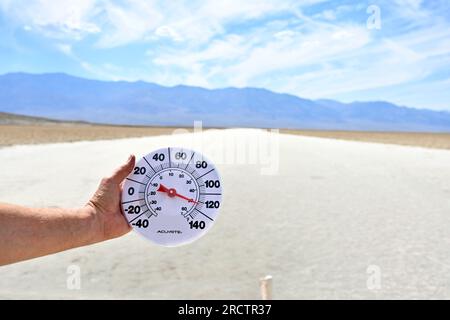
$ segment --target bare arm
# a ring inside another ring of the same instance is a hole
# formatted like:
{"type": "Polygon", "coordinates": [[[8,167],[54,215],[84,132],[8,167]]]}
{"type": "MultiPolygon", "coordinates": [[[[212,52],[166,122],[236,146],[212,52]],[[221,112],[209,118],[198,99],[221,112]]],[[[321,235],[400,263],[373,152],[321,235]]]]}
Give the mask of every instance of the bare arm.
{"type": "Polygon", "coordinates": [[[0,203],[0,265],[12,263],[98,242],[118,237],[125,234],[131,229],[120,209],[121,186],[122,182],[132,170],[135,164],[135,157],[131,155],[126,164],[117,169],[112,176],[102,180],[95,194],[83,208],[75,209],[44,208],[38,209],[0,203]]]}

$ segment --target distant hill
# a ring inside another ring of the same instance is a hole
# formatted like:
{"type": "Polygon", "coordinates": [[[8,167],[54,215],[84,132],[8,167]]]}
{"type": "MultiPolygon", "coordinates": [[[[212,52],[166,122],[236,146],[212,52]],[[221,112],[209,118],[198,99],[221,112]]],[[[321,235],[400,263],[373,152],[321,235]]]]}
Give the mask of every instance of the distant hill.
{"type": "Polygon", "coordinates": [[[58,124],[67,125],[97,125],[96,123],[92,123],[85,121],[81,121],[61,120],[49,118],[16,114],[4,112],[0,112],[0,125],[40,125],[55,124],[60,125],[58,124]]]}
{"type": "Polygon", "coordinates": [[[0,125],[22,125],[43,124],[50,124],[61,123],[60,121],[44,118],[39,117],[25,116],[21,115],[2,112],[0,112],[0,125]]]}
{"type": "Polygon", "coordinates": [[[300,128],[305,129],[387,130],[394,131],[441,131],[450,132],[450,113],[402,107],[386,102],[357,102],[346,104],[331,100],[308,100],[293,95],[276,93],[265,89],[249,88],[230,88],[210,90],[198,87],[182,86],[167,87],[145,82],[110,82],[84,79],[63,74],[46,74],[38,75],[22,73],[12,73],[0,76],[0,111],[63,120],[85,121],[101,123],[139,125],[169,125],[192,126],[194,120],[201,120],[205,126],[300,128]]]}

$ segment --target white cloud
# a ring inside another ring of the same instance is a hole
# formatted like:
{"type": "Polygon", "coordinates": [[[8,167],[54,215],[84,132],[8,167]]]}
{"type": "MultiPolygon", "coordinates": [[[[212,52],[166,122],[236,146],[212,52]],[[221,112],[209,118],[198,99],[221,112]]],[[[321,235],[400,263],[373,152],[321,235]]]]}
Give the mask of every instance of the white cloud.
{"type": "Polygon", "coordinates": [[[64,38],[68,37],[76,39],[80,39],[86,34],[98,33],[101,31],[98,25],[88,20],[88,18],[94,10],[95,0],[79,0],[75,1],[67,0],[54,1],[46,0],[40,0],[38,1],[2,1],[0,6],[3,12],[5,12],[10,19],[14,19],[17,23],[22,24],[25,30],[40,32],[48,37],[55,38],[64,38]]]}
{"type": "Polygon", "coordinates": [[[317,17],[321,17],[327,20],[335,20],[336,18],[336,11],[332,10],[325,10],[317,17]]]}
{"type": "Polygon", "coordinates": [[[245,51],[251,48],[251,43],[247,43],[245,38],[237,35],[231,35],[219,40],[215,40],[203,50],[193,51],[184,51],[180,52],[176,50],[167,54],[160,54],[152,61],[158,65],[167,65],[178,66],[184,68],[190,68],[194,65],[206,64],[210,62],[214,63],[218,61],[226,61],[239,59],[245,51]]]}
{"type": "MultiPolygon", "coordinates": [[[[123,2],[87,0],[60,0],[56,1],[46,0],[22,0],[16,1],[0,0],[0,8],[9,19],[21,24],[23,29],[42,33],[45,37],[55,38],[80,39],[89,34],[104,31],[100,36],[99,45],[106,47],[120,46],[134,41],[143,40],[160,27],[163,21],[183,27],[190,20],[194,23],[209,15],[213,18],[222,16],[227,17],[227,9],[236,7],[236,1],[229,6],[223,5],[219,13],[215,11],[207,4],[199,7],[199,13],[203,16],[196,19],[185,19],[196,13],[193,6],[187,1],[174,13],[184,13],[184,15],[174,15],[173,11],[163,9],[172,7],[164,4],[157,5],[157,1],[127,0],[123,2]]],[[[172,30],[172,35],[177,32],[167,26],[158,32],[172,30]]],[[[209,23],[202,26],[208,27],[209,23]]]]}
{"type": "Polygon", "coordinates": [[[58,50],[65,54],[67,56],[71,57],[73,56],[72,47],[71,45],[67,44],[59,44],[56,46],[58,50]]]}
{"type": "Polygon", "coordinates": [[[184,40],[190,43],[201,44],[206,42],[215,36],[223,34],[228,23],[253,19],[285,11],[292,11],[296,7],[324,1],[326,0],[309,0],[300,2],[293,0],[245,0],[190,1],[186,0],[171,2],[151,0],[125,0],[121,1],[99,0],[61,0],[57,1],[45,0],[20,0],[16,1],[0,0],[0,8],[7,16],[28,29],[41,33],[46,37],[71,40],[79,40],[91,34],[98,34],[98,46],[109,48],[128,44],[133,42],[151,40],[156,37],[169,37],[176,41],[184,40]]]}
{"type": "MultiPolygon", "coordinates": [[[[445,39],[450,39],[450,30],[440,27],[432,27],[416,32],[392,37],[372,42],[370,45],[343,56],[324,60],[319,69],[290,77],[285,82],[279,81],[276,90],[293,93],[312,98],[333,98],[347,96],[362,91],[385,89],[410,83],[416,83],[446,69],[450,63],[450,45],[445,39]]],[[[411,92],[416,98],[426,91],[411,92]]],[[[404,99],[410,105],[418,105],[411,103],[411,99],[404,99]]],[[[392,101],[400,101],[392,98],[392,101]]],[[[421,86],[415,84],[416,88],[421,86]]],[[[404,94],[404,98],[408,95],[404,94]]]]}
{"type": "Polygon", "coordinates": [[[244,1],[238,0],[218,0],[214,1],[183,1],[166,5],[161,11],[163,18],[163,27],[170,31],[171,36],[176,35],[177,40],[183,40],[187,42],[192,46],[205,44],[215,37],[225,35],[227,30],[227,25],[231,23],[237,23],[283,12],[293,11],[295,7],[323,1],[324,0],[314,0],[304,1],[300,5],[298,1],[290,0],[248,0],[244,1]]]}
{"type": "Polygon", "coordinates": [[[151,36],[151,33],[160,25],[163,20],[163,16],[158,10],[153,1],[145,1],[129,0],[122,6],[110,3],[105,3],[103,8],[104,14],[104,24],[107,31],[99,36],[98,46],[106,48],[120,46],[133,42],[143,40],[151,36]]]}
{"type": "MultiPolygon", "coordinates": [[[[328,22],[321,22],[306,16],[299,12],[298,19],[307,22],[307,25],[301,23],[296,26],[288,23],[269,22],[264,26],[239,35],[231,35],[212,41],[206,46],[197,46],[174,50],[163,50],[156,54],[152,51],[151,56],[155,64],[162,67],[178,66],[178,78],[165,78],[175,82],[208,87],[224,86],[259,86],[312,98],[333,97],[364,91],[390,87],[421,80],[448,65],[448,61],[441,56],[450,55],[450,30],[446,25],[434,23],[431,27],[410,31],[406,33],[378,39],[377,34],[365,28],[365,25],[346,24],[338,21],[328,22]]],[[[351,9],[345,7],[336,11],[344,12],[351,9]]]]}
{"type": "Polygon", "coordinates": [[[182,39],[182,37],[172,28],[168,26],[164,25],[165,26],[158,27],[155,32],[155,34],[156,36],[164,38],[165,37],[172,39],[174,41],[181,41],[182,39]]]}
{"type": "MultiPolygon", "coordinates": [[[[250,19],[257,18],[266,14],[274,14],[274,13],[286,10],[293,9],[298,2],[299,1],[285,0],[268,0],[264,1],[256,0],[248,0],[244,1],[236,0],[216,0],[214,1],[205,1],[201,7],[200,5],[199,12],[200,16],[217,21],[226,21],[230,19],[250,19]]],[[[314,1],[310,1],[310,3],[314,3],[314,1]]]]}
{"type": "Polygon", "coordinates": [[[326,9],[323,11],[319,13],[314,15],[315,20],[316,19],[323,19],[331,21],[338,19],[341,14],[353,11],[361,10],[365,6],[361,4],[356,4],[358,5],[340,5],[334,8],[326,9]]]}
{"type": "MultiPolygon", "coordinates": [[[[290,83],[289,75],[279,81],[275,80],[277,76],[273,74],[286,72],[311,65],[318,64],[350,54],[356,49],[363,47],[369,42],[368,30],[363,27],[348,25],[339,27],[330,25],[316,25],[310,30],[306,30],[301,26],[297,28],[283,29],[284,25],[269,23],[265,26],[254,30],[250,33],[242,35],[229,35],[219,40],[215,40],[203,48],[161,51],[156,53],[152,50],[148,53],[155,65],[162,67],[176,67],[181,69],[179,77],[172,80],[191,85],[201,85],[207,87],[224,86],[243,86],[261,84],[259,79],[268,78],[272,80],[264,86],[273,89],[285,89],[277,83],[290,83]]],[[[291,92],[295,92],[296,88],[292,88],[291,92]]],[[[167,83],[171,85],[176,83],[167,83]]]]}
{"type": "Polygon", "coordinates": [[[421,5],[423,1],[421,0],[394,0],[394,1],[398,6],[410,8],[415,10],[420,9],[421,5]]]}
{"type": "Polygon", "coordinates": [[[383,59],[377,55],[378,61],[375,60],[368,64],[359,63],[352,67],[351,65],[344,68],[334,67],[329,65],[325,65],[319,70],[292,77],[284,86],[280,85],[277,90],[284,92],[294,92],[299,95],[311,98],[330,98],[344,93],[355,92],[363,90],[373,89],[397,85],[417,79],[426,75],[426,70],[421,66],[417,64],[405,63],[400,63],[387,59],[383,59]]]}
{"type": "Polygon", "coordinates": [[[450,52],[450,25],[444,11],[438,5],[428,6],[421,0],[379,0],[383,22],[381,30],[367,30],[365,23],[367,17],[364,5],[330,2],[328,6],[319,6],[311,10],[305,10],[306,6],[326,0],[219,0],[215,1],[197,0],[162,1],[152,0],[61,0],[57,1],[43,0],[0,0],[1,15],[16,28],[47,37],[52,43],[52,47],[80,64],[82,69],[97,77],[108,79],[147,80],[169,85],[181,83],[209,87],[240,86],[258,86],[308,97],[335,97],[417,82],[448,69],[450,52]],[[108,60],[108,53],[115,53],[113,49],[135,43],[140,45],[135,48],[142,48],[142,60],[121,62],[113,59],[108,60]],[[91,63],[90,56],[98,60],[99,54],[105,54],[105,62],[100,64],[91,63]]]}
{"type": "Polygon", "coordinates": [[[276,71],[282,71],[308,65],[312,65],[329,59],[346,52],[350,52],[355,49],[360,48],[368,43],[369,39],[366,29],[359,27],[349,26],[340,28],[324,28],[308,34],[297,33],[295,37],[286,41],[277,41],[269,42],[264,46],[253,49],[249,56],[240,63],[232,67],[230,71],[237,75],[234,81],[237,85],[243,86],[248,85],[249,81],[256,77],[261,76],[276,71]]]}

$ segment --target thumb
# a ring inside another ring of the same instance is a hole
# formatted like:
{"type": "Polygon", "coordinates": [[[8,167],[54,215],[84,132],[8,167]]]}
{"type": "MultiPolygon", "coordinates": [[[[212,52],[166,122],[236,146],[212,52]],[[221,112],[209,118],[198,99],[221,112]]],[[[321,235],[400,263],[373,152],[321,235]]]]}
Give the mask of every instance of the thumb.
{"type": "Polygon", "coordinates": [[[115,183],[120,184],[132,171],[135,165],[135,157],[134,155],[130,155],[127,161],[127,162],[117,169],[116,170],[111,177],[111,180],[115,183]]]}

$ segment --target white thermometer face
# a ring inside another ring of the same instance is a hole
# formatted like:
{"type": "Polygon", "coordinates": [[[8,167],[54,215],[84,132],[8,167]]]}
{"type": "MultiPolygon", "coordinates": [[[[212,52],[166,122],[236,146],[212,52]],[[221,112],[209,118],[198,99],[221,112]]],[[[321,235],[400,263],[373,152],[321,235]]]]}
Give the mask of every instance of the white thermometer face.
{"type": "Polygon", "coordinates": [[[217,217],[222,198],[221,183],[218,172],[213,163],[202,155],[194,151],[186,149],[169,147],[153,151],[138,161],[133,171],[127,178],[123,186],[122,199],[122,208],[125,216],[132,227],[146,238],[157,244],[165,246],[177,246],[191,242],[199,238],[207,232],[212,226],[217,217]]]}

